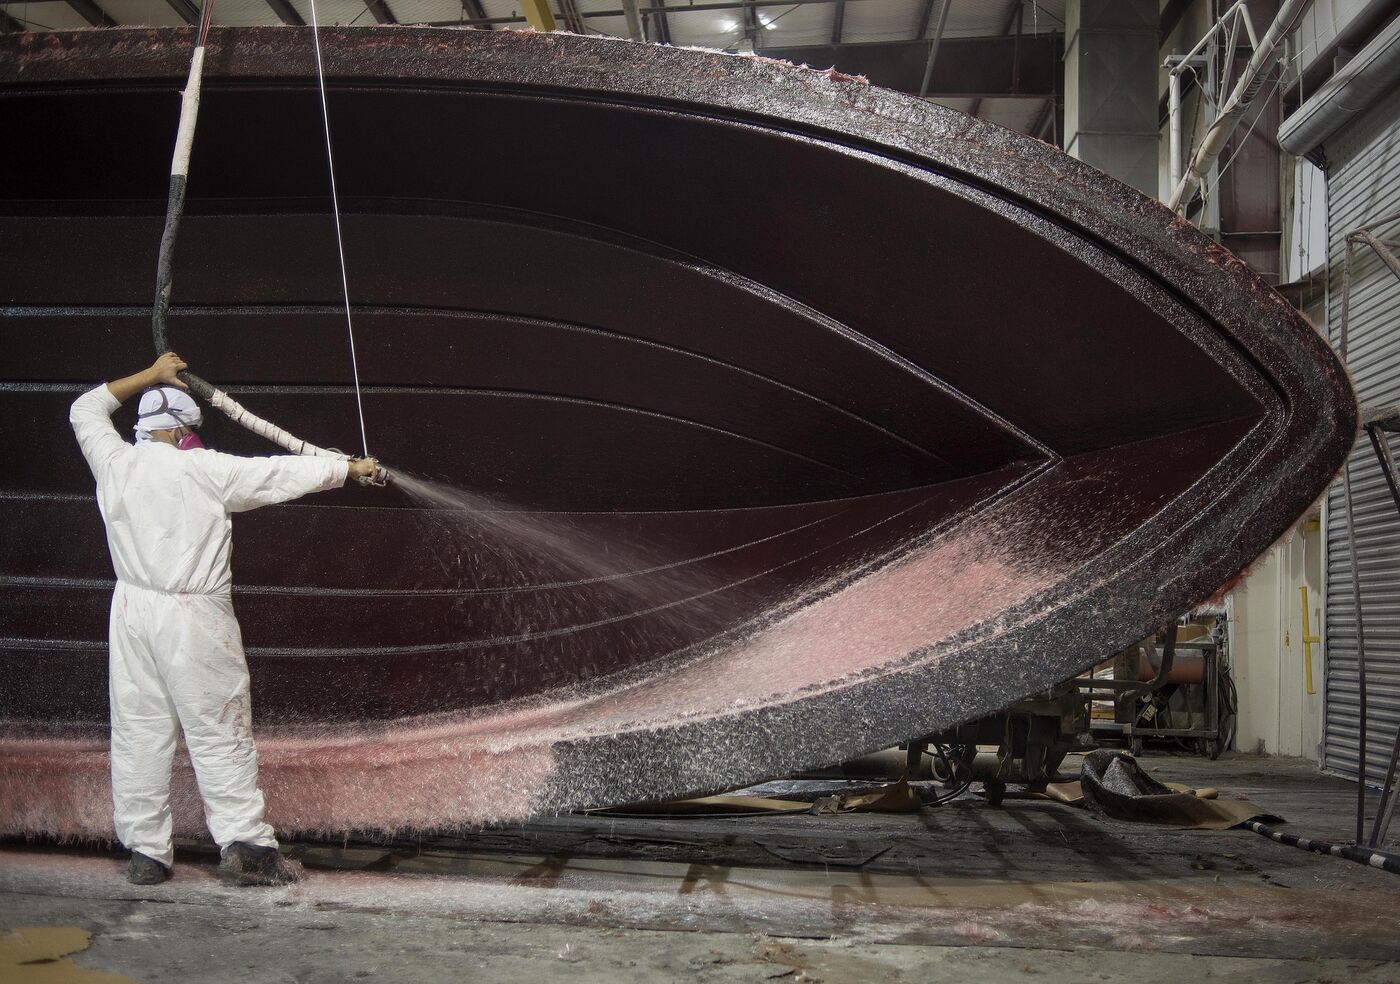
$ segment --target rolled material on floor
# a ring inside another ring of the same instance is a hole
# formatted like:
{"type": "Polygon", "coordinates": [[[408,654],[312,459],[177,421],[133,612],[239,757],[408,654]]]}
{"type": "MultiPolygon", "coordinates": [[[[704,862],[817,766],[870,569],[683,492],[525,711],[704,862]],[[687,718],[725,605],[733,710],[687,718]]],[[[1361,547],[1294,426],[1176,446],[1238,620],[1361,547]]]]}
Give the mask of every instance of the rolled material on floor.
{"type": "MultiPolygon", "coordinates": [[[[1355,403],[1344,371],[1312,326],[1240,261],[1160,205],[1045,144],[863,81],[762,59],[566,35],[397,28],[322,31],[364,402],[376,450],[399,466],[486,494],[531,522],[591,543],[610,570],[582,577],[551,551],[462,532],[394,490],[350,489],[238,517],[235,603],[245,632],[268,816],[283,832],[446,827],[727,788],[844,760],[977,717],[1067,678],[1152,631],[1231,580],[1288,528],[1334,477],[1355,434],[1355,403]]],[[[189,38],[179,30],[120,30],[0,37],[0,92],[10,149],[0,162],[0,240],[8,245],[0,296],[0,431],[10,444],[53,451],[15,457],[0,481],[8,525],[0,556],[0,832],[107,834],[105,635],[111,576],[89,478],[67,431],[65,406],[82,389],[148,356],[149,296],[189,38]]],[[[323,445],[355,446],[357,434],[308,31],[252,28],[211,30],[169,325],[182,357],[248,406],[323,445]]],[[[211,418],[206,443],[240,453],[268,453],[254,437],[211,418]]],[[[176,820],[184,833],[202,826],[188,773],[177,774],[176,820]]]]}

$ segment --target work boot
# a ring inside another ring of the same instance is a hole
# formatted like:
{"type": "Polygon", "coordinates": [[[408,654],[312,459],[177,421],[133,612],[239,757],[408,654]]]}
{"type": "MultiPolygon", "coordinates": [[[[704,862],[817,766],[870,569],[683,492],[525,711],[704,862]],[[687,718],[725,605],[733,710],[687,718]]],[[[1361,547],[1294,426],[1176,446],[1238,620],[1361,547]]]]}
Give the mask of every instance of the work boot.
{"type": "Polygon", "coordinates": [[[302,880],[305,874],[300,863],[286,858],[277,848],[251,845],[243,842],[235,842],[222,849],[218,872],[220,878],[227,883],[242,886],[272,886],[289,884],[302,880]]]}
{"type": "Polygon", "coordinates": [[[156,860],[137,851],[133,851],[126,870],[127,880],[131,883],[139,885],[153,885],[162,883],[170,877],[170,869],[156,860]]]}

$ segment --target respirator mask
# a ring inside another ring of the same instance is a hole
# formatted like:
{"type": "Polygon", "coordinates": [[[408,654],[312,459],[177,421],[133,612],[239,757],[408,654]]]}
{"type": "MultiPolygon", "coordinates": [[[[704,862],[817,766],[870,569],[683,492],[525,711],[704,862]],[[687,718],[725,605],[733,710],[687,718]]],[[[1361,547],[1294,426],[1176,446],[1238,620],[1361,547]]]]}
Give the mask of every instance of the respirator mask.
{"type": "Polygon", "coordinates": [[[203,448],[204,444],[195,430],[202,423],[202,415],[198,406],[190,396],[182,391],[167,387],[157,387],[146,391],[143,395],[138,412],[135,429],[137,441],[151,441],[151,431],[185,428],[186,432],[174,443],[179,450],[203,448]]]}

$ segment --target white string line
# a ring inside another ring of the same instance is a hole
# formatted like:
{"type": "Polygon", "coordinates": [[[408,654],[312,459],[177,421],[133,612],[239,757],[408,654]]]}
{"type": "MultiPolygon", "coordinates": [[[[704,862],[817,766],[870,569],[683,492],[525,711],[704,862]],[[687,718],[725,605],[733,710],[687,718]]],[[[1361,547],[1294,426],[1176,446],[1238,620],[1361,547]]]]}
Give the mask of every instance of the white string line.
{"type": "Polygon", "coordinates": [[[329,174],[346,321],[356,398],[364,455],[369,455],[355,344],[340,213],[328,113],[327,97],[319,38],[319,28],[315,0],[310,0],[314,45],[329,174]]]}

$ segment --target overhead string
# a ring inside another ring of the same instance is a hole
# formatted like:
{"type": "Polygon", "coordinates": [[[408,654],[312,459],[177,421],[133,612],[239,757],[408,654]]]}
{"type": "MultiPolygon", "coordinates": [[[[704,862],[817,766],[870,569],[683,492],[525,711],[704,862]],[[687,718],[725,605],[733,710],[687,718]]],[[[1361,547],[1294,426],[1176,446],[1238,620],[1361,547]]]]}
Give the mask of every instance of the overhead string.
{"type": "Polygon", "coordinates": [[[358,369],[342,229],[328,111],[326,88],[319,37],[319,27],[315,0],[310,0],[316,67],[323,119],[323,128],[330,181],[331,194],[342,285],[342,292],[357,407],[362,438],[363,453],[368,458],[369,452],[358,369]]]}

